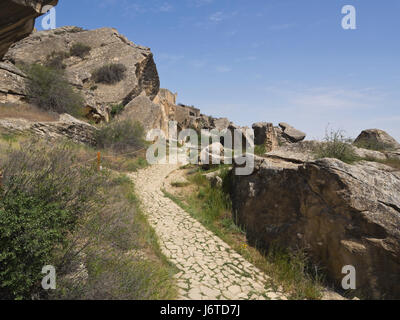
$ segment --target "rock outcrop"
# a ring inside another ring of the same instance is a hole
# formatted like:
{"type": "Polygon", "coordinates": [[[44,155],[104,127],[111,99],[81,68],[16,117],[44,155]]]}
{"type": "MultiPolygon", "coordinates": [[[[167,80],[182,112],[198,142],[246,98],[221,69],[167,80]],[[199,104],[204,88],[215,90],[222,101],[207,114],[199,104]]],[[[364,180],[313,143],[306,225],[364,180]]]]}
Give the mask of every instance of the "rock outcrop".
{"type": "Polygon", "coordinates": [[[14,133],[29,133],[47,139],[67,138],[75,142],[84,144],[95,145],[95,136],[96,128],[85,122],[79,120],[67,114],[62,114],[58,121],[38,122],[34,122],[23,119],[0,119],[0,127],[2,131],[14,133]]]}
{"type": "Polygon", "coordinates": [[[146,133],[152,129],[162,129],[166,134],[167,130],[166,124],[164,110],[159,104],[155,104],[149,97],[143,94],[134,99],[127,105],[125,107],[118,119],[131,119],[140,122],[144,128],[146,133]]]}
{"type": "Polygon", "coordinates": [[[266,158],[255,157],[255,172],[249,176],[233,176],[232,198],[234,215],[240,225],[246,229],[248,238],[251,243],[267,248],[273,243],[289,248],[304,248],[315,264],[323,267],[326,274],[339,288],[343,277],[342,268],[349,264],[356,268],[357,289],[366,297],[375,298],[400,298],[400,172],[379,163],[362,161],[354,165],[348,165],[336,159],[324,159],[312,161],[297,156],[293,150],[292,154],[282,154],[266,158]]]}
{"type": "Polygon", "coordinates": [[[278,145],[285,145],[300,142],[304,140],[306,136],[306,134],[300,131],[285,123],[280,123],[278,127],[273,127],[273,124],[265,122],[257,122],[259,123],[254,123],[252,127],[254,131],[255,140],[254,141],[255,145],[269,145],[273,146],[267,149],[270,151],[276,148],[276,139],[278,145]]]}
{"type": "Polygon", "coordinates": [[[38,63],[44,64],[48,61],[51,54],[58,53],[68,53],[73,45],[80,43],[90,47],[91,49],[87,56],[83,57],[65,55],[62,62],[65,67],[65,73],[68,81],[80,91],[85,98],[87,112],[91,114],[96,113],[104,120],[108,120],[110,105],[121,104],[126,105],[143,92],[153,101],[159,90],[159,79],[157,69],[150,49],[133,43],[112,28],[104,28],[88,31],[75,27],[64,27],[52,30],[37,32],[13,45],[4,57],[7,62],[14,65],[14,71],[1,69],[3,74],[1,77],[8,77],[9,83],[0,88],[2,93],[14,94],[16,86],[20,88],[15,94],[21,95],[24,91],[21,80],[15,76],[16,65],[38,63]],[[120,64],[126,67],[124,79],[114,84],[95,83],[92,77],[93,72],[100,67],[111,63],[120,64]]]}
{"type": "Polygon", "coordinates": [[[369,129],[361,132],[361,134],[355,139],[354,144],[374,149],[385,150],[400,149],[400,144],[392,137],[386,132],[382,130],[378,129],[369,129]]]}
{"type": "Polygon", "coordinates": [[[301,131],[296,129],[288,124],[283,122],[278,124],[280,126],[282,130],[282,134],[284,138],[290,142],[294,143],[302,141],[305,139],[306,135],[305,133],[301,131]]]}
{"type": "Polygon", "coordinates": [[[4,55],[12,44],[26,37],[31,34],[34,28],[35,18],[43,14],[42,9],[47,5],[56,6],[59,0],[2,0],[0,3],[0,61],[4,55]]]}

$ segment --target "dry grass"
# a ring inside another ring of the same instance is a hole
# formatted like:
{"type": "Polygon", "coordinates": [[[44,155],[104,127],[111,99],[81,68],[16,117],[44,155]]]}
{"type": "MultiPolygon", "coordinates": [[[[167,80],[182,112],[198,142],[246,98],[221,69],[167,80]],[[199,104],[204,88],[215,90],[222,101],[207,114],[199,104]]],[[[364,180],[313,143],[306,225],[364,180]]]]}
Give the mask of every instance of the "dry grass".
{"type": "Polygon", "coordinates": [[[54,113],[50,113],[40,109],[37,107],[26,103],[22,104],[10,103],[0,103],[0,119],[7,119],[5,118],[17,119],[17,118],[35,122],[56,121],[58,120],[59,117],[60,116],[54,113]]]}
{"type": "MultiPolygon", "coordinates": [[[[64,242],[51,241],[46,242],[52,253],[46,256],[46,262],[57,267],[57,290],[46,296],[31,278],[27,276],[33,283],[18,294],[20,298],[29,298],[31,289],[37,294],[35,298],[48,299],[127,299],[132,300],[175,299],[177,294],[173,276],[177,271],[161,253],[157,237],[140,208],[140,204],[135,195],[133,183],[128,177],[109,170],[95,171],[97,150],[65,141],[53,142],[26,142],[29,137],[2,134],[0,138],[0,155],[4,176],[3,181],[5,190],[27,188],[32,196],[41,191],[40,198],[47,203],[50,210],[58,204],[62,209],[64,200],[71,196],[71,188],[78,184],[89,191],[76,193],[83,199],[76,201],[79,210],[70,210],[75,220],[67,235],[62,237],[64,242]],[[46,186],[53,181],[56,186],[48,193],[46,188],[32,188],[41,182],[46,186]],[[86,276],[81,277],[80,269],[83,264],[86,276]],[[18,177],[27,183],[18,183],[18,177]],[[71,175],[71,170],[77,173],[76,177],[71,175]],[[65,179],[68,183],[58,186],[65,179]],[[51,174],[55,170],[62,173],[51,174]],[[32,180],[29,176],[38,177],[32,180]]],[[[14,224],[15,229],[22,223],[29,223],[42,216],[31,213],[34,209],[38,211],[41,207],[23,211],[30,219],[24,220],[24,216],[11,214],[7,208],[0,205],[0,211],[9,213],[9,219],[22,219],[20,224],[14,224]]],[[[32,224],[31,233],[34,238],[45,231],[40,224],[32,224]]],[[[40,275],[41,261],[34,266],[32,258],[26,266],[35,269],[33,273],[40,275]]],[[[7,289],[7,283],[0,277],[0,292],[7,289]]],[[[10,253],[14,252],[15,248],[4,242],[0,242],[10,253]]],[[[10,204],[19,199],[7,193],[10,204]]],[[[28,251],[36,257],[37,248],[28,251]]],[[[34,246],[35,241],[29,241],[26,245],[34,246]]],[[[2,221],[5,228],[13,226],[2,221]]],[[[26,275],[26,272],[16,272],[17,275],[26,275]]],[[[9,270],[14,270],[13,266],[8,265],[9,270]]],[[[70,207],[73,201],[67,201],[70,207]]]]}

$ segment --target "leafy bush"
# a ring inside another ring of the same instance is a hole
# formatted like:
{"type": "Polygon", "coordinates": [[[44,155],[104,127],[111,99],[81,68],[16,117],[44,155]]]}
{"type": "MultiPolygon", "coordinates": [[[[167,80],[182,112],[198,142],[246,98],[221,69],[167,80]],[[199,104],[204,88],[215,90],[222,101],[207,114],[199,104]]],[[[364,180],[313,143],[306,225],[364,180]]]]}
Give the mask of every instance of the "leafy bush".
{"type": "Polygon", "coordinates": [[[102,185],[100,176],[95,174],[92,170],[73,166],[75,159],[74,152],[66,145],[56,145],[51,148],[43,144],[32,142],[27,142],[18,150],[10,152],[2,164],[3,181],[0,200],[0,297],[7,299],[29,299],[38,292],[40,285],[38,281],[42,278],[41,271],[42,267],[49,264],[54,265],[58,263],[52,259],[53,250],[57,247],[67,246],[67,235],[75,229],[77,219],[85,214],[99,201],[98,186],[102,185]]]}
{"type": "Polygon", "coordinates": [[[125,75],[125,71],[128,69],[122,64],[109,64],[101,67],[95,70],[92,74],[92,79],[97,83],[114,84],[119,82],[124,79],[125,75]]]}
{"type": "Polygon", "coordinates": [[[172,281],[175,270],[166,263],[160,251],[154,231],[148,224],[145,215],[140,212],[139,203],[134,193],[133,183],[128,177],[114,174],[106,170],[99,172],[87,161],[94,156],[94,151],[66,142],[48,142],[28,141],[14,150],[10,149],[2,159],[0,169],[4,175],[0,196],[0,299],[174,299],[177,295],[172,281]],[[48,292],[41,289],[42,269],[46,265],[54,265],[57,273],[57,290],[48,292]]]}
{"type": "Polygon", "coordinates": [[[105,149],[109,149],[117,153],[126,153],[141,149],[145,146],[144,134],[144,130],[141,124],[130,119],[126,119],[124,120],[114,121],[109,124],[103,125],[96,133],[96,140],[98,147],[105,149]]]}
{"type": "Polygon", "coordinates": [[[69,56],[69,54],[65,52],[59,51],[54,51],[47,57],[47,61],[45,64],[46,67],[57,70],[62,70],[66,68],[65,64],[63,63],[64,59],[68,58],[69,56]]]}
{"type": "Polygon", "coordinates": [[[79,57],[83,59],[84,57],[88,55],[91,50],[91,47],[82,43],[76,43],[71,47],[70,51],[70,55],[79,57]]]}
{"type": "Polygon", "coordinates": [[[349,164],[353,163],[359,159],[354,150],[351,144],[351,139],[345,137],[344,132],[340,130],[336,131],[332,130],[328,133],[327,131],[325,136],[324,141],[320,146],[316,147],[314,151],[317,158],[335,158],[349,164]]]}
{"type": "Polygon", "coordinates": [[[27,85],[27,93],[29,101],[30,102],[47,111],[51,111],[59,113],[68,113],[77,116],[82,114],[83,99],[81,95],[77,93],[64,77],[64,75],[59,71],[36,64],[26,67],[26,72],[28,76],[27,85]]]}

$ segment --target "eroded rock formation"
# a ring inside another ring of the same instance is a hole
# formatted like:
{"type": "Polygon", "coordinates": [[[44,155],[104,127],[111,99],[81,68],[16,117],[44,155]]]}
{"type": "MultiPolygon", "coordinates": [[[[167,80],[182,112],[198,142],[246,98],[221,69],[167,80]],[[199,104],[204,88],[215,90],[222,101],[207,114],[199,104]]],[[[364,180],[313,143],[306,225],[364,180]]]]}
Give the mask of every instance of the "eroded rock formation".
{"type": "MultiPolygon", "coordinates": [[[[331,280],[339,287],[344,276],[342,272],[343,266],[350,265],[355,266],[357,288],[364,297],[377,298],[400,298],[400,219],[400,172],[392,168],[379,163],[362,161],[354,165],[348,165],[336,159],[311,160],[308,152],[300,154],[294,149],[290,152],[275,152],[265,158],[256,157],[254,174],[247,176],[233,176],[232,198],[234,214],[240,225],[246,229],[248,240],[266,248],[275,243],[286,248],[304,248],[314,263],[322,267],[331,280]]],[[[307,151],[313,142],[307,143],[302,147],[307,151]]]]}
{"type": "Polygon", "coordinates": [[[117,104],[127,104],[143,92],[152,100],[157,94],[159,90],[159,79],[157,69],[150,49],[133,43],[112,28],[104,28],[88,31],[75,27],[64,27],[52,30],[37,32],[17,43],[3,57],[8,66],[13,65],[11,71],[0,67],[0,77],[9,79],[0,89],[3,94],[3,101],[5,94],[9,96],[15,93],[19,96],[24,95],[24,89],[15,65],[38,63],[45,64],[52,53],[68,53],[73,45],[80,43],[90,47],[91,49],[87,56],[82,58],[77,56],[66,56],[62,62],[65,67],[65,73],[69,82],[84,94],[87,112],[96,113],[104,120],[108,120],[110,106],[117,104]],[[121,64],[126,67],[125,75],[122,81],[113,84],[95,83],[92,78],[93,72],[100,67],[111,63],[121,64]]]}

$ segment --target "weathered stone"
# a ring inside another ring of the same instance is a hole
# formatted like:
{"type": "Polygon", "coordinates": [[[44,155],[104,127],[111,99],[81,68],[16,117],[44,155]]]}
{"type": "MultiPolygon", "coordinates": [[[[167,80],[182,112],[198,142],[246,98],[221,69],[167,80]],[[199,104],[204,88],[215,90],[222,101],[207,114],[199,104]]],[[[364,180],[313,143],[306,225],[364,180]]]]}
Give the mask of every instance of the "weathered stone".
{"type": "Polygon", "coordinates": [[[17,68],[13,64],[9,63],[0,62],[0,102],[14,102],[19,101],[25,97],[25,82],[26,76],[17,68]]]}
{"type": "Polygon", "coordinates": [[[270,152],[276,149],[279,145],[278,138],[272,123],[268,123],[266,127],[266,139],[264,143],[266,151],[266,152],[270,152]]]}
{"type": "Polygon", "coordinates": [[[253,124],[252,127],[254,131],[254,141],[255,145],[264,145],[266,140],[267,130],[267,122],[259,122],[253,124]]]}
{"type": "Polygon", "coordinates": [[[155,63],[150,49],[135,44],[111,28],[104,28],[88,31],[75,27],[63,27],[53,30],[37,32],[17,43],[8,51],[4,58],[13,64],[24,63],[46,63],[53,52],[69,52],[71,47],[77,43],[82,43],[91,47],[89,54],[84,58],[72,56],[64,59],[65,73],[69,82],[81,91],[86,101],[86,110],[92,114],[94,109],[103,120],[107,120],[111,105],[118,104],[127,104],[136,97],[143,92],[151,99],[155,98],[159,90],[159,79],[155,63]],[[126,68],[124,79],[115,84],[95,83],[92,78],[92,74],[97,68],[110,63],[123,64],[126,68]]]}
{"type": "Polygon", "coordinates": [[[288,162],[255,157],[255,172],[248,176],[233,176],[233,189],[232,194],[234,215],[247,232],[249,242],[268,247],[272,242],[289,248],[304,247],[315,263],[324,267],[328,276],[339,287],[343,277],[342,266],[353,265],[357,272],[357,287],[366,297],[377,298],[400,298],[400,292],[400,208],[400,173],[387,166],[378,163],[362,161],[354,165],[348,165],[336,159],[326,159],[303,162],[293,157],[288,162]]]}
{"type": "Polygon", "coordinates": [[[78,120],[67,114],[62,114],[58,121],[38,122],[34,122],[22,119],[0,119],[0,127],[4,130],[16,133],[31,133],[44,138],[49,139],[66,138],[78,143],[82,143],[92,145],[96,144],[94,136],[96,128],[85,122],[78,120]]]}
{"type": "Polygon", "coordinates": [[[305,139],[306,135],[306,134],[294,128],[286,123],[282,123],[284,122],[278,124],[282,128],[283,132],[283,137],[284,137],[289,140],[289,141],[294,143],[299,142],[305,139]]]}
{"type": "Polygon", "coordinates": [[[165,126],[166,122],[165,115],[161,106],[152,102],[146,95],[142,94],[134,99],[127,105],[125,107],[122,113],[118,117],[118,119],[126,119],[128,118],[140,122],[143,126],[146,132],[146,133],[152,129],[162,129],[165,133],[167,129],[165,126]]]}
{"type": "Polygon", "coordinates": [[[44,6],[49,5],[56,6],[59,0],[2,0],[0,3],[0,60],[4,55],[12,44],[28,36],[34,29],[35,18],[43,14],[42,10],[44,6]]]}
{"type": "Polygon", "coordinates": [[[381,150],[400,149],[400,144],[392,137],[386,132],[382,130],[378,129],[369,129],[361,132],[361,134],[355,139],[354,144],[362,147],[366,147],[374,149],[381,150]]]}

